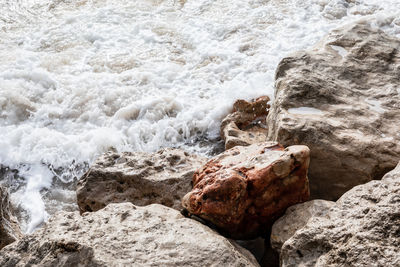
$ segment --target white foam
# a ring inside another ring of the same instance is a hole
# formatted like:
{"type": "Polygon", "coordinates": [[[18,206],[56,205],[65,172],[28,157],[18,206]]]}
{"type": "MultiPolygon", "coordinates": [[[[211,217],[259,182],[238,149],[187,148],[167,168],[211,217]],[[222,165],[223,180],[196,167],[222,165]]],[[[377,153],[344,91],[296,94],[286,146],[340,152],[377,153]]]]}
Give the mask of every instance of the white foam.
{"type": "Polygon", "coordinates": [[[27,211],[28,213],[33,215],[28,222],[23,222],[23,225],[27,233],[31,233],[34,229],[43,223],[48,218],[48,214],[45,209],[45,205],[40,193],[42,189],[46,188],[50,188],[53,175],[48,169],[47,167],[38,165],[31,165],[29,166],[20,167],[19,171],[21,176],[25,177],[27,183],[24,192],[25,193],[20,196],[19,200],[21,207],[27,211]]]}
{"type": "Polygon", "coordinates": [[[290,108],[289,107],[288,112],[292,114],[307,115],[323,115],[323,112],[320,110],[315,108],[309,107],[299,107],[297,108],[290,108]]]}
{"type": "Polygon", "coordinates": [[[326,18],[331,19],[340,19],[346,16],[347,14],[347,10],[349,6],[348,2],[344,0],[337,0],[331,1],[322,0],[318,1],[322,8],[323,8],[322,13],[326,18]]]}
{"type": "Polygon", "coordinates": [[[385,109],[381,107],[381,102],[379,100],[371,99],[366,99],[365,102],[367,102],[369,104],[369,108],[374,111],[380,113],[384,113],[386,110],[385,109]]]}
{"type": "MultiPolygon", "coordinates": [[[[266,94],[273,98],[274,72],[279,61],[291,52],[311,47],[333,28],[365,16],[371,16],[377,26],[389,33],[400,35],[399,18],[397,14],[386,15],[390,11],[400,9],[399,1],[367,0],[363,1],[323,0],[262,1],[208,0],[167,1],[130,0],[56,1],[44,0],[0,1],[0,34],[0,164],[23,170],[27,184],[25,191],[19,192],[22,206],[29,211],[30,219],[27,229],[31,230],[46,218],[46,209],[38,201],[42,188],[48,188],[52,178],[46,170],[47,165],[57,169],[91,162],[101,153],[112,147],[119,151],[153,151],[164,146],[181,146],[202,153],[209,147],[185,146],[193,137],[202,136],[212,139],[218,137],[220,120],[227,114],[235,100],[239,98],[249,99],[266,94]],[[37,166],[24,169],[20,166],[37,166]],[[35,180],[39,185],[31,187],[35,180]],[[27,203],[36,203],[33,208],[27,203]]],[[[62,182],[71,182],[77,173],[65,171],[64,175],[55,176],[62,182]]]]}
{"type": "Polygon", "coordinates": [[[333,49],[343,58],[348,54],[348,51],[344,48],[340,46],[332,45],[329,46],[333,49]]]}

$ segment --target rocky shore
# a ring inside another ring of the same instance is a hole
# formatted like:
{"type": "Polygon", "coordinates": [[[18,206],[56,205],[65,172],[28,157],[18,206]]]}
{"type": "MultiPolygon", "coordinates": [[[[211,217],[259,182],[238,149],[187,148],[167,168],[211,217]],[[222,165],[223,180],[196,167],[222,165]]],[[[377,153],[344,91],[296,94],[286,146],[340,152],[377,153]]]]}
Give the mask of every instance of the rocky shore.
{"type": "Polygon", "coordinates": [[[99,157],[79,181],[77,187],[77,201],[80,212],[58,212],[42,227],[30,235],[22,235],[9,203],[7,189],[0,186],[0,266],[400,266],[400,40],[371,27],[368,21],[362,21],[333,31],[310,50],[298,52],[282,59],[276,70],[275,98],[270,105],[269,97],[261,96],[253,101],[237,100],[231,112],[221,123],[221,136],[225,143],[225,151],[209,159],[174,148],[166,148],[154,153],[117,153],[110,151],[99,157]]]}

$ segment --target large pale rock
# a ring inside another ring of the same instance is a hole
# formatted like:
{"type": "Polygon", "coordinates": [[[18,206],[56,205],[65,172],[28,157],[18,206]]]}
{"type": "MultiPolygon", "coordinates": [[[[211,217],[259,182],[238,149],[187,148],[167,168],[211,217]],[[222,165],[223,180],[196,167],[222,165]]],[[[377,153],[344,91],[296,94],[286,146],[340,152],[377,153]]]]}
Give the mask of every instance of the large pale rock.
{"type": "Polygon", "coordinates": [[[259,266],[253,256],[247,251],[198,222],[184,217],[176,210],[157,204],[141,207],[129,203],[109,204],[103,209],[96,212],[84,213],[82,217],[76,212],[61,212],[52,217],[43,228],[0,251],[0,266],[122,266],[244,266],[259,266]]]}
{"type": "Polygon", "coordinates": [[[191,155],[179,149],[166,148],[154,153],[137,152],[133,153],[128,152],[120,153],[108,152],[99,157],[77,184],[77,199],[79,208],[81,212],[98,210],[110,203],[130,202],[136,205],[144,206],[154,203],[162,204],[177,209],[181,209],[181,199],[185,194],[191,190],[191,180],[195,170],[199,168],[205,163],[207,159],[203,157],[195,155],[191,155]]]}
{"type": "Polygon", "coordinates": [[[281,266],[357,266],[400,266],[400,163],[396,169],[385,175],[381,181],[371,181],[364,185],[359,185],[343,195],[329,211],[323,216],[314,217],[301,229],[296,232],[294,236],[285,242],[281,250],[281,266]]]}
{"type": "Polygon", "coordinates": [[[286,208],[294,204],[306,201],[309,196],[307,173],[309,162],[309,149],[305,146],[292,146],[285,149],[276,143],[272,142],[266,142],[243,147],[238,146],[226,151],[210,160],[205,166],[193,175],[193,190],[185,196],[182,201],[184,206],[190,214],[198,216],[213,223],[223,233],[237,239],[250,239],[266,232],[268,228],[279,216],[283,214],[286,208]]]}
{"type": "Polygon", "coordinates": [[[221,124],[221,136],[225,143],[225,149],[229,149],[235,146],[247,146],[251,144],[263,142],[267,141],[267,132],[266,126],[263,122],[268,114],[268,109],[270,106],[267,102],[270,100],[268,96],[262,96],[250,102],[243,100],[237,100],[233,106],[233,112],[226,117],[224,119],[221,124]]]}
{"type": "Polygon", "coordinates": [[[291,206],[286,210],[285,214],[274,223],[272,227],[271,235],[270,240],[272,248],[279,253],[283,244],[291,237],[295,234],[297,230],[303,228],[312,217],[321,216],[325,215],[329,210],[335,203],[335,202],[323,200],[314,200],[291,206]]]}
{"type": "Polygon", "coordinates": [[[22,237],[22,234],[17,220],[14,215],[10,205],[9,195],[7,190],[4,186],[0,184],[0,249],[22,237]]]}
{"type": "Polygon", "coordinates": [[[311,151],[311,161],[309,171],[311,197],[334,200],[353,187],[374,179],[379,179],[388,171],[394,168],[400,159],[400,122],[400,82],[400,40],[389,36],[379,30],[370,28],[366,23],[359,23],[335,30],[311,50],[298,52],[282,60],[276,70],[275,100],[269,112],[267,123],[269,130],[268,139],[278,141],[284,146],[296,144],[307,145],[311,151]]]}

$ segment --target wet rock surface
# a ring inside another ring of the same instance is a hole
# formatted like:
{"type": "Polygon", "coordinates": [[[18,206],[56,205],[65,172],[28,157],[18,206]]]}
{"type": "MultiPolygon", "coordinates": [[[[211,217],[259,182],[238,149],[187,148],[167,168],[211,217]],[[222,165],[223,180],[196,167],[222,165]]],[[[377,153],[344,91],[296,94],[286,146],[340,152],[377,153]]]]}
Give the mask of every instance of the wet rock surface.
{"type": "Polygon", "coordinates": [[[246,250],[200,223],[182,216],[178,211],[161,205],[155,204],[144,207],[139,207],[129,203],[109,204],[106,208],[96,212],[86,213],[80,216],[78,212],[61,212],[52,217],[43,228],[0,251],[0,266],[8,266],[109,266],[244,266],[259,266],[254,257],[246,250]]]}
{"type": "Polygon", "coordinates": [[[81,212],[98,210],[110,203],[128,202],[142,206],[154,203],[162,204],[177,209],[181,209],[181,199],[185,194],[191,190],[191,179],[196,169],[201,167],[205,163],[207,159],[203,157],[195,155],[191,155],[179,149],[166,148],[154,153],[137,152],[133,153],[128,152],[120,153],[108,152],[99,157],[77,184],[77,201],[81,212]]]}
{"type": "Polygon", "coordinates": [[[243,147],[239,145],[213,158],[201,169],[193,175],[193,190],[185,196],[182,201],[183,206],[190,214],[198,216],[212,223],[223,233],[236,239],[249,239],[265,233],[274,220],[284,213],[285,209],[294,204],[306,201],[309,196],[307,173],[309,162],[309,149],[305,146],[292,146],[285,149],[276,142],[266,142],[243,147]]]}
{"type": "Polygon", "coordinates": [[[394,168],[400,159],[400,115],[400,40],[387,35],[380,30],[371,28],[366,21],[336,29],[312,49],[295,53],[281,61],[276,72],[276,87],[275,98],[267,119],[270,140],[275,140],[285,146],[296,144],[307,145],[311,151],[311,161],[309,171],[311,197],[334,200],[356,185],[365,183],[373,179],[379,179],[388,171],[394,168]]]}
{"type": "Polygon", "coordinates": [[[19,224],[10,205],[9,194],[7,188],[3,185],[0,184],[0,249],[1,249],[9,244],[14,242],[22,237],[22,235],[19,224]]]}
{"type": "Polygon", "coordinates": [[[224,119],[221,124],[221,135],[225,143],[225,149],[229,149],[236,146],[247,146],[251,144],[263,142],[267,141],[267,131],[265,123],[265,119],[268,114],[268,109],[270,106],[267,102],[270,100],[268,96],[262,96],[252,101],[238,100],[233,104],[233,112],[226,117],[224,119]]]}
{"type": "Polygon", "coordinates": [[[343,195],[330,209],[324,216],[313,217],[303,228],[299,230],[288,240],[284,244],[281,251],[281,266],[385,266],[400,266],[400,163],[395,169],[384,176],[381,181],[371,181],[366,184],[357,186],[343,195]]]}
{"type": "Polygon", "coordinates": [[[305,226],[312,217],[321,216],[325,215],[329,210],[335,203],[335,202],[323,200],[313,200],[303,203],[294,205],[288,208],[283,216],[280,218],[273,224],[270,238],[271,246],[276,252],[280,253],[281,248],[284,243],[296,233],[296,231],[300,229],[305,226]]]}

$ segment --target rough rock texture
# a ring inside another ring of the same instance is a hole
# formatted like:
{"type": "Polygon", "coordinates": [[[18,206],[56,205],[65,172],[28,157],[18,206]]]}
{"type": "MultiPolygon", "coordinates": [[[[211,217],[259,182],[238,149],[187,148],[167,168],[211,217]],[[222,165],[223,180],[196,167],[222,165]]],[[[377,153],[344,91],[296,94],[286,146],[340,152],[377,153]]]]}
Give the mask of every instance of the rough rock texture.
{"type": "Polygon", "coordinates": [[[61,212],[52,217],[46,225],[33,234],[29,235],[0,251],[0,266],[96,266],[255,266],[259,266],[253,256],[247,251],[198,222],[184,217],[176,210],[157,204],[141,207],[135,206],[130,203],[109,204],[106,208],[96,212],[85,213],[81,217],[78,212],[61,212]]]}
{"type": "Polygon", "coordinates": [[[181,209],[181,199],[185,194],[191,190],[191,180],[194,172],[204,164],[207,159],[203,157],[195,155],[191,155],[179,149],[166,148],[154,153],[137,152],[133,153],[127,152],[118,154],[113,152],[109,152],[100,156],[78,183],[77,190],[77,201],[81,212],[98,210],[110,203],[131,202],[136,205],[142,206],[154,203],[162,204],[177,209],[181,209]]]}
{"type": "Polygon", "coordinates": [[[311,197],[334,200],[356,185],[368,182],[372,179],[379,179],[388,171],[394,168],[400,159],[400,122],[400,75],[400,40],[389,36],[379,30],[372,29],[366,24],[361,23],[350,25],[332,32],[313,49],[296,53],[282,60],[276,71],[275,100],[269,112],[267,123],[269,130],[268,139],[278,141],[284,146],[298,144],[307,145],[311,151],[311,161],[309,171],[311,197]]]}
{"type": "Polygon", "coordinates": [[[269,106],[268,101],[270,100],[268,96],[262,96],[250,102],[243,100],[237,100],[233,106],[233,113],[229,114],[221,123],[221,136],[225,142],[225,149],[229,149],[235,146],[247,146],[251,144],[263,142],[267,141],[267,132],[266,125],[262,123],[268,114],[268,110],[269,106]]]}
{"type": "Polygon", "coordinates": [[[271,234],[270,240],[272,248],[279,253],[283,244],[291,237],[300,229],[305,226],[312,217],[321,216],[325,215],[329,210],[335,203],[335,202],[323,200],[314,200],[295,205],[290,207],[286,210],[285,215],[280,218],[273,224],[271,234]]]}
{"type": "Polygon", "coordinates": [[[213,223],[223,233],[236,239],[250,239],[264,233],[274,220],[284,213],[285,209],[294,204],[306,201],[309,196],[307,173],[309,162],[309,149],[305,146],[292,146],[285,149],[275,142],[266,142],[243,147],[238,146],[228,150],[212,159],[201,169],[193,175],[193,190],[185,196],[182,201],[184,206],[190,214],[198,216],[213,223]]]}
{"type": "Polygon", "coordinates": [[[286,241],[281,250],[281,260],[282,266],[375,266],[400,266],[400,163],[396,169],[385,175],[381,181],[372,181],[364,185],[357,186],[342,196],[325,216],[312,218],[305,227],[297,231],[293,237],[286,241]]]}
{"type": "Polygon", "coordinates": [[[7,190],[4,186],[0,184],[0,249],[22,237],[22,234],[17,220],[14,216],[11,208],[10,207],[9,195],[7,190]]]}

